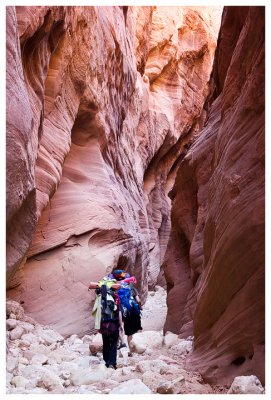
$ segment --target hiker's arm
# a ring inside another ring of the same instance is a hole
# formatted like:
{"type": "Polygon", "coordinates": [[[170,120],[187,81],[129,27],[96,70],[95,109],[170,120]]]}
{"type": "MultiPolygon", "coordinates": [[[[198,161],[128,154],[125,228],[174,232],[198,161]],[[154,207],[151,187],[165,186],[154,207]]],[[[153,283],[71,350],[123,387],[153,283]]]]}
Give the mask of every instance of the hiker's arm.
{"type": "MultiPolygon", "coordinates": [[[[88,289],[90,290],[91,289],[95,289],[100,288],[99,284],[96,282],[90,282],[88,289]]],[[[111,287],[114,289],[118,289],[117,290],[121,288],[121,285],[118,283],[114,284],[113,283],[111,287]]]]}
{"type": "Polygon", "coordinates": [[[136,284],[137,282],[135,277],[128,277],[130,278],[126,278],[120,282],[132,283],[136,284]]]}
{"type": "Polygon", "coordinates": [[[123,332],[123,322],[121,310],[119,312],[119,321],[120,331],[123,332]]]}
{"type": "Polygon", "coordinates": [[[119,289],[121,288],[121,284],[119,283],[115,283],[117,284],[112,284],[111,288],[112,287],[114,289],[120,290],[119,289]]]}
{"type": "Polygon", "coordinates": [[[139,304],[139,308],[142,309],[142,304],[140,299],[138,295],[138,293],[135,298],[138,304],[139,304]]]}
{"type": "Polygon", "coordinates": [[[88,289],[90,290],[91,289],[95,289],[99,288],[99,286],[97,282],[90,282],[88,289]]]}

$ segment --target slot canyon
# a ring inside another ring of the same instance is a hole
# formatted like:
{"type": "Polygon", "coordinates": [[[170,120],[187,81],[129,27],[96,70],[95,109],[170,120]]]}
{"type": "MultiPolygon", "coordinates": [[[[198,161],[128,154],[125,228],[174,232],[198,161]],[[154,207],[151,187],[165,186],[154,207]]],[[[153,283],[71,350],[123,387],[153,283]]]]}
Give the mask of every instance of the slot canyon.
{"type": "Polygon", "coordinates": [[[7,336],[7,393],[150,393],[235,393],[263,393],[265,382],[265,6],[167,7],[159,6],[6,6],[6,240],[7,336]],[[109,376],[89,351],[89,343],[97,336],[91,311],[95,300],[95,291],[88,291],[89,281],[97,281],[117,267],[124,269],[137,279],[136,286],[143,304],[143,332],[137,333],[139,342],[148,331],[161,340],[159,354],[151,359],[151,348],[142,353],[135,337],[135,356],[109,376]],[[81,364],[68,371],[68,356],[53,359],[45,348],[52,345],[82,350],[81,364]],[[101,389],[90,376],[84,381],[82,372],[86,363],[100,379],[100,386],[108,379],[108,387],[101,389]],[[248,389],[234,389],[231,385],[236,377],[249,377],[255,381],[248,389]],[[136,381],[134,390],[122,387],[129,379],[136,381]],[[177,350],[189,342],[191,346],[184,355],[177,350]],[[151,318],[159,320],[163,316],[158,325],[151,325],[151,318]],[[45,333],[49,330],[55,339],[49,340],[45,333]],[[154,299],[161,303],[161,309],[156,308],[154,299]],[[40,377],[32,382],[32,374],[40,377]],[[41,363],[41,355],[48,359],[41,363]]]}

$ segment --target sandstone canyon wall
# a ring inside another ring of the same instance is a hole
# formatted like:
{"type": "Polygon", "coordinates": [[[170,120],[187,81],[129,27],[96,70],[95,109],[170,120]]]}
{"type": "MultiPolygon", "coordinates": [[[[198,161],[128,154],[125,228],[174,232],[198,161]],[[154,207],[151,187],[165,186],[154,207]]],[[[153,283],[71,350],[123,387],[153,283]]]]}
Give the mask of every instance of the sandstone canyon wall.
{"type": "Polygon", "coordinates": [[[233,376],[255,374],[264,382],[264,288],[264,123],[265,119],[264,40],[264,7],[225,7],[211,79],[211,93],[204,107],[208,110],[206,121],[200,136],[192,145],[180,165],[174,187],[170,194],[172,201],[172,229],[163,266],[168,287],[168,312],[165,329],[177,332],[185,337],[189,334],[194,334],[194,350],[187,363],[187,368],[198,369],[204,378],[212,382],[229,383],[233,376]]]}
{"type": "Polygon", "coordinates": [[[25,7],[7,7],[7,267],[8,297],[24,302],[25,311],[41,323],[53,325],[63,335],[88,333],[94,324],[89,312],[94,295],[87,292],[88,281],[100,278],[120,262],[138,279],[138,287],[144,300],[148,288],[163,280],[160,270],[170,231],[170,200],[167,195],[172,187],[181,158],[198,132],[204,119],[202,109],[207,93],[221,15],[221,7],[25,7]]]}

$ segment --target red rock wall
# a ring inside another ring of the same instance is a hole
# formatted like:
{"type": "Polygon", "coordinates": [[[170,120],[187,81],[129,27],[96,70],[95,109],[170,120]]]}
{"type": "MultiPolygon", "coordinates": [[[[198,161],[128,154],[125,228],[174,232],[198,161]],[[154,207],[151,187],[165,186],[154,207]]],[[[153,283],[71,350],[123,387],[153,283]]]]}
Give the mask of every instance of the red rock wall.
{"type": "Polygon", "coordinates": [[[188,368],[199,370],[204,378],[212,382],[229,383],[235,375],[255,374],[264,382],[264,177],[264,124],[265,118],[264,43],[264,7],[225,7],[212,76],[212,90],[206,105],[209,109],[206,122],[200,136],[191,147],[181,163],[171,196],[173,200],[172,213],[172,229],[164,265],[164,269],[168,287],[168,313],[165,329],[178,332],[183,336],[194,334],[194,350],[187,363],[188,368]]]}
{"type": "MultiPolygon", "coordinates": [[[[28,137],[32,144],[31,152],[32,185],[36,197],[29,207],[34,215],[32,229],[24,243],[18,237],[14,244],[28,260],[21,264],[22,257],[12,264],[10,276],[21,266],[13,281],[9,280],[9,287],[21,285],[8,291],[8,296],[24,303],[26,311],[42,323],[53,325],[63,334],[88,332],[93,325],[90,310],[94,295],[87,292],[88,281],[97,279],[111,270],[121,257],[129,271],[136,275],[142,298],[146,297],[148,286],[153,287],[157,282],[170,231],[170,201],[166,195],[173,185],[178,163],[174,163],[198,129],[214,55],[221,8],[193,7],[48,7],[9,7],[13,18],[11,30],[18,27],[18,35],[13,35],[21,44],[12,50],[23,73],[19,78],[30,108],[23,113],[29,124],[28,137]]],[[[22,185],[26,187],[29,177],[22,177],[22,185]]],[[[12,124],[15,110],[7,115],[12,124]]],[[[27,220],[23,210],[22,226],[27,220]]],[[[11,194],[7,197],[8,208],[10,203],[11,194]]],[[[13,185],[9,176],[7,186],[13,185]]],[[[8,249],[10,258],[15,253],[8,249]]]]}

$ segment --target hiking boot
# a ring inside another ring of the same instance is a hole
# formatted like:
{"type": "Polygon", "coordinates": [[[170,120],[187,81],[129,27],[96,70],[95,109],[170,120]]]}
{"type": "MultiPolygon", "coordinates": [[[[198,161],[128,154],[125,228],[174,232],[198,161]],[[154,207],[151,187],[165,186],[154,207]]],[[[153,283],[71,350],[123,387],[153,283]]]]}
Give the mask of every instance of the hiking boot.
{"type": "Polygon", "coordinates": [[[118,349],[124,348],[128,346],[124,343],[121,343],[118,347],[118,349]]]}
{"type": "Polygon", "coordinates": [[[116,371],[117,367],[116,365],[111,365],[111,363],[108,367],[108,368],[113,369],[115,369],[116,371]]]}

